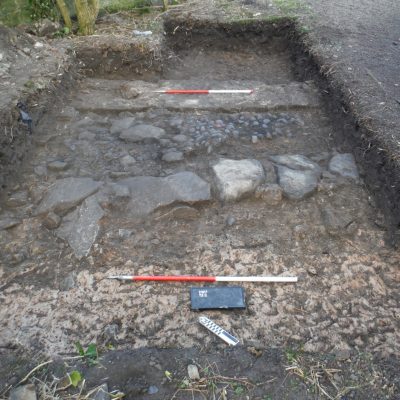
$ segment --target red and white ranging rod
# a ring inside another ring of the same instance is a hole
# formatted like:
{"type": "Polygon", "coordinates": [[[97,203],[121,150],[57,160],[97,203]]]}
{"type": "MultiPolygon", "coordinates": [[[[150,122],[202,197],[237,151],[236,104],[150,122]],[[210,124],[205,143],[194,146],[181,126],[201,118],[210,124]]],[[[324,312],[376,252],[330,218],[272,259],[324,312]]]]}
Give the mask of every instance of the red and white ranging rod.
{"type": "Polygon", "coordinates": [[[117,275],[115,276],[108,276],[109,279],[137,281],[177,282],[242,282],[275,283],[294,283],[298,281],[298,278],[294,276],[247,276],[243,277],[227,276],[190,276],[182,275],[172,276],[174,275],[166,276],[144,276],[122,275],[117,275]]]}
{"type": "Polygon", "coordinates": [[[154,93],[173,94],[230,94],[228,93],[235,94],[249,94],[253,93],[253,89],[229,89],[215,90],[209,89],[211,90],[203,89],[168,89],[164,90],[160,90],[154,91],[154,93]]]}

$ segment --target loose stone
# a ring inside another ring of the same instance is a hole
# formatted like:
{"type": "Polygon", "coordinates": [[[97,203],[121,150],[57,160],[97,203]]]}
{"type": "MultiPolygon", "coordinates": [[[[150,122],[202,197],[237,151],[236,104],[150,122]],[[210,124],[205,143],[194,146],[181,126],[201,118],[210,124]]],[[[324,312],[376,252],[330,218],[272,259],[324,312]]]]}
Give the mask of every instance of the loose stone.
{"type": "Polygon", "coordinates": [[[120,135],[120,139],[130,142],[153,141],[157,141],[165,135],[165,130],[161,128],[151,125],[141,124],[129,128],[123,131],[120,135]]]}
{"type": "Polygon", "coordinates": [[[177,134],[179,135],[175,135],[172,139],[177,143],[183,143],[187,141],[188,139],[188,137],[182,134],[177,134]]]}
{"type": "Polygon", "coordinates": [[[52,171],[63,171],[67,169],[68,167],[68,163],[64,161],[54,161],[49,163],[48,162],[47,168],[52,171]]]}
{"type": "Polygon", "coordinates": [[[188,371],[188,376],[190,380],[200,380],[200,376],[197,365],[189,364],[187,369],[188,371]]]}
{"type": "Polygon", "coordinates": [[[299,155],[282,155],[270,156],[270,159],[277,164],[286,166],[287,167],[296,170],[304,171],[307,170],[313,171],[317,174],[321,174],[322,171],[320,166],[303,155],[299,155]]]}
{"type": "Polygon", "coordinates": [[[357,167],[355,163],[354,155],[347,153],[342,154],[338,154],[332,157],[329,163],[329,170],[334,173],[346,178],[350,178],[356,180],[359,178],[359,175],[357,167]]]}
{"type": "Polygon", "coordinates": [[[58,228],[61,222],[61,218],[58,215],[51,211],[46,216],[43,221],[43,224],[46,228],[51,230],[54,229],[58,228]]]}
{"type": "Polygon", "coordinates": [[[313,171],[305,170],[307,171],[301,171],[295,170],[282,166],[278,166],[278,173],[279,183],[284,193],[289,199],[298,200],[302,199],[307,195],[311,193],[316,189],[318,182],[318,178],[317,174],[313,171]]]}
{"type": "Polygon", "coordinates": [[[57,180],[48,190],[44,198],[36,211],[36,215],[43,214],[53,210],[57,213],[64,213],[78,204],[86,198],[97,191],[103,183],[94,181],[90,178],[75,178],[71,177],[68,178],[57,180]]]}
{"type": "Polygon", "coordinates": [[[259,161],[253,159],[237,160],[232,160],[226,159],[218,162],[213,168],[216,178],[219,195],[221,200],[226,201],[233,201],[251,193],[265,180],[265,175],[263,167],[259,161]]]}
{"type": "Polygon", "coordinates": [[[182,152],[176,151],[168,151],[163,155],[162,160],[166,162],[175,162],[182,161],[184,158],[184,156],[182,152]]]}
{"type": "Polygon", "coordinates": [[[98,222],[103,217],[104,213],[102,209],[99,205],[96,196],[91,196],[83,202],[81,206],[64,217],[63,223],[56,231],[57,236],[67,241],[73,250],[78,259],[88,255],[92,246],[96,239],[100,228],[98,222]]]}
{"type": "Polygon", "coordinates": [[[128,129],[133,126],[135,122],[135,118],[131,117],[127,117],[119,120],[115,120],[112,124],[110,131],[111,134],[117,134],[128,129]]]}
{"type": "Polygon", "coordinates": [[[163,178],[157,177],[143,176],[125,179],[118,182],[118,184],[128,187],[130,191],[130,200],[127,207],[127,213],[137,216],[141,216],[146,215],[163,206],[178,202],[193,204],[200,202],[211,200],[211,193],[209,184],[192,172],[185,171],[163,178]]]}

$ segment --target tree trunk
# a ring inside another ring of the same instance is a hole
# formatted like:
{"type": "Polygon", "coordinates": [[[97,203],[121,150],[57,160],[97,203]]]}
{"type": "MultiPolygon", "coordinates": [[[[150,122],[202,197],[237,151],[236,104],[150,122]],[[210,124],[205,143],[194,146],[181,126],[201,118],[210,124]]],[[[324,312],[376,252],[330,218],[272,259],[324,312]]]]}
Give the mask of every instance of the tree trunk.
{"type": "Polygon", "coordinates": [[[75,6],[78,20],[79,30],[80,35],[90,35],[94,33],[94,27],[95,23],[99,10],[99,0],[75,0],[75,6]]]}
{"type": "Polygon", "coordinates": [[[57,4],[63,18],[65,26],[69,28],[70,32],[72,29],[72,23],[69,12],[68,8],[66,5],[64,0],[56,0],[57,4]]]}
{"type": "Polygon", "coordinates": [[[168,0],[163,0],[163,8],[165,12],[168,8],[168,0]]]}

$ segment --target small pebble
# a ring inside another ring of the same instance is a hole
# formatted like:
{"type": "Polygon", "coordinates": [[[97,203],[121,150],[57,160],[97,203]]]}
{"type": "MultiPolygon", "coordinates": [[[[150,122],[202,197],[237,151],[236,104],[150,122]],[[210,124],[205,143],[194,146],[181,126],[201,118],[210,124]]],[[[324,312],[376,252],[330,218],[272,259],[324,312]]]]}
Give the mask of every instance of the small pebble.
{"type": "Polygon", "coordinates": [[[149,386],[148,390],[148,394],[152,395],[158,393],[159,390],[157,386],[156,386],[153,385],[149,386]]]}
{"type": "Polygon", "coordinates": [[[226,224],[227,226],[231,226],[235,224],[236,223],[236,219],[232,216],[231,215],[227,217],[225,223],[226,221],[226,224]]]}
{"type": "Polygon", "coordinates": [[[188,371],[188,376],[190,380],[200,380],[200,376],[199,373],[198,368],[196,365],[190,364],[187,369],[188,371]]]}

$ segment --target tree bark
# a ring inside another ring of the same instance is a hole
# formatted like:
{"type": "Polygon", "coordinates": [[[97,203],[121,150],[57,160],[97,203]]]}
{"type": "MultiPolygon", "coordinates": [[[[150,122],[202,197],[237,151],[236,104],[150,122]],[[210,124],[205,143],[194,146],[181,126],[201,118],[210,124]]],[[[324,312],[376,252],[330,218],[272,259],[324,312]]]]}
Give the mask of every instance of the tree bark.
{"type": "Polygon", "coordinates": [[[66,5],[64,0],[56,0],[57,5],[60,11],[64,21],[65,26],[69,28],[70,32],[72,29],[72,23],[69,12],[68,8],[66,5]]]}
{"type": "Polygon", "coordinates": [[[95,23],[99,10],[99,0],[75,0],[75,6],[78,20],[79,30],[80,35],[90,35],[94,33],[94,29],[95,23]]]}

